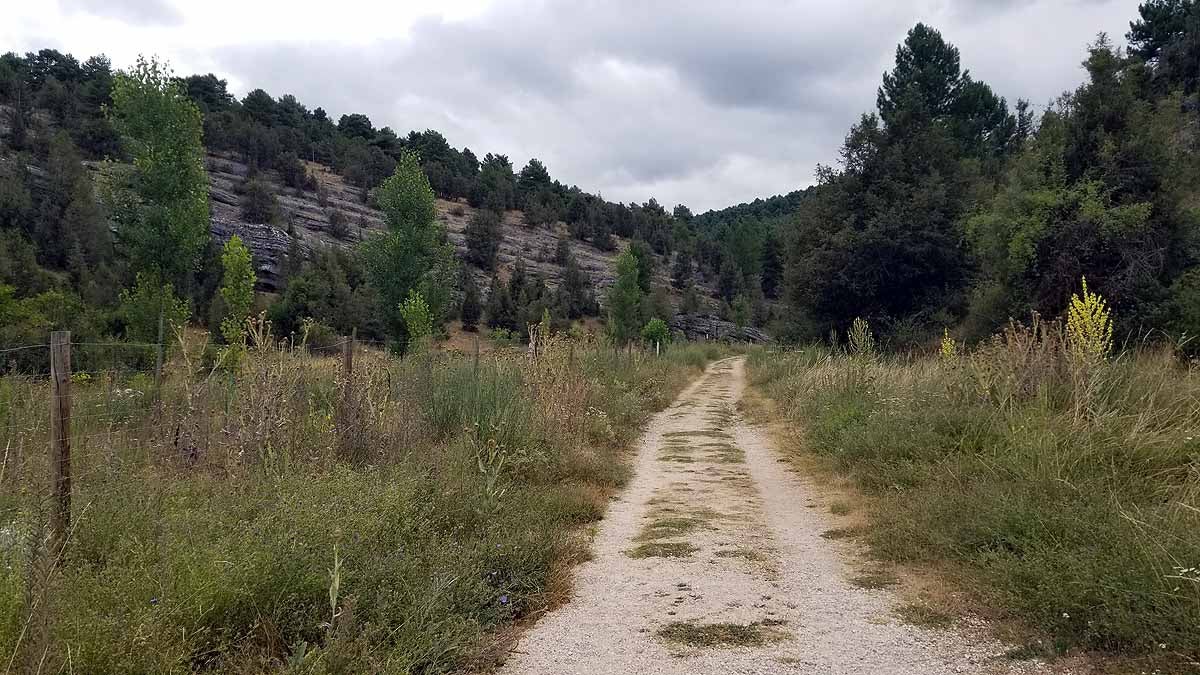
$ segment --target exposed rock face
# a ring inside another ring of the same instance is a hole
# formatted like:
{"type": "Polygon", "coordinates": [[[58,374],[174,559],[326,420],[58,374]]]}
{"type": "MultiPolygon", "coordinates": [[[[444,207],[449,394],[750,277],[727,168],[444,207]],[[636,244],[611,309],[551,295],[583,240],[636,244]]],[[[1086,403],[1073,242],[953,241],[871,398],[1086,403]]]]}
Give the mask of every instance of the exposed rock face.
{"type": "Polygon", "coordinates": [[[334,246],[348,247],[360,241],[372,230],[382,229],[384,225],[381,213],[365,204],[360,190],[344,183],[341,178],[319,164],[309,164],[309,170],[317,179],[320,189],[319,193],[293,189],[283,185],[273,171],[258,175],[276,196],[278,211],[276,222],[271,224],[246,222],[242,216],[240,190],[248,171],[246,165],[226,155],[209,155],[206,163],[210,185],[211,230],[214,236],[224,243],[234,234],[240,236],[251,251],[254,258],[260,290],[275,292],[281,289],[283,281],[280,277],[281,263],[294,235],[304,250],[334,246]],[[336,212],[344,222],[345,235],[341,240],[333,235],[331,220],[336,212]]]}
{"type": "MultiPolygon", "coordinates": [[[[247,167],[232,156],[211,154],[206,161],[209,176],[213,235],[223,242],[237,233],[252,251],[257,269],[260,290],[272,292],[281,290],[280,269],[293,235],[305,250],[333,246],[349,247],[385,227],[382,213],[365,203],[361,190],[344,182],[341,177],[322,165],[308,163],[309,172],[316,177],[320,188],[319,193],[285,187],[273,171],[258,175],[276,195],[279,213],[275,224],[250,223],[242,219],[240,189],[247,176],[247,167]],[[334,236],[331,221],[339,213],[346,232],[341,239],[334,236]]],[[[508,211],[502,220],[503,238],[497,257],[498,271],[506,278],[519,257],[523,259],[529,275],[539,275],[553,288],[562,280],[563,268],[554,261],[558,238],[567,236],[565,224],[557,223],[549,227],[526,225],[522,211],[508,211]]],[[[615,282],[615,259],[628,243],[619,239],[617,251],[603,252],[589,243],[571,239],[571,250],[580,268],[590,277],[598,299],[603,303],[607,290],[615,282]]],[[[475,210],[465,204],[438,199],[436,203],[437,216],[460,255],[466,255],[465,229],[475,210]]],[[[667,260],[660,257],[656,269],[656,283],[669,288],[667,260]]],[[[490,280],[490,273],[472,268],[481,289],[485,294],[490,280]]]]}
{"type": "Polygon", "coordinates": [[[771,337],[762,331],[752,327],[740,327],[713,314],[676,314],[669,323],[673,334],[684,336],[688,341],[702,341],[707,340],[729,342],[746,342],[756,344],[766,343],[772,341],[771,337]]]}

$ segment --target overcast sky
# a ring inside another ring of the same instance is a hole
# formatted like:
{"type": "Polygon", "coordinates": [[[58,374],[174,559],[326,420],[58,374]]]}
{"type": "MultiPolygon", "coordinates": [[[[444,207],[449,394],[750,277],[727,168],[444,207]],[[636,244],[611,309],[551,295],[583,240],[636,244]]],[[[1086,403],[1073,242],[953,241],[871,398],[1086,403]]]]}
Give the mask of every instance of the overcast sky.
{"type": "Polygon", "coordinates": [[[455,147],[508,154],[518,169],[531,157],[541,158],[555,178],[621,202],[655,197],[668,206],[683,202],[698,212],[793,190],[812,183],[816,163],[832,164],[846,131],[862,112],[873,109],[876,89],[906,31],[919,20],[932,24],[961,49],[964,66],[1013,102],[1020,96],[1042,104],[1081,82],[1084,47],[1104,30],[1120,45],[1138,0],[729,0],[724,2],[625,0],[445,0],[427,3],[355,0],[43,0],[6,6],[0,28],[0,51],[28,51],[50,46],[83,57],[105,52],[117,68],[129,65],[139,52],[168,59],[178,74],[215,72],[240,96],[258,86],[277,96],[290,92],[311,108],[322,106],[335,118],[346,112],[366,112],[378,128],[440,130],[455,147]]]}

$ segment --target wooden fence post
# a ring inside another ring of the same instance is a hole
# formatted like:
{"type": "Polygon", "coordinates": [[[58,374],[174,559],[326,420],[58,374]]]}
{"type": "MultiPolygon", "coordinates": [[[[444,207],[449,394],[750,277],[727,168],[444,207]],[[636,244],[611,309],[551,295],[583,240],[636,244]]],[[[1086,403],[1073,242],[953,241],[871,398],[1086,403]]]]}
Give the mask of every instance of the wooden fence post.
{"type": "Polygon", "coordinates": [[[348,388],[352,380],[353,372],[353,355],[357,329],[355,328],[350,336],[343,342],[343,365],[348,388]]]}
{"type": "Polygon", "coordinates": [[[158,323],[158,331],[156,352],[155,375],[155,391],[154,395],[156,403],[159,399],[162,380],[162,373],[164,354],[164,338],[165,328],[164,324],[165,320],[165,313],[161,308],[158,323]]]}
{"type": "Polygon", "coordinates": [[[65,543],[70,526],[71,510],[71,469],[70,448],[71,376],[70,331],[56,331],[51,333],[50,352],[51,398],[50,409],[51,419],[50,458],[51,462],[53,501],[50,523],[51,527],[52,555],[57,557],[65,543]]]}

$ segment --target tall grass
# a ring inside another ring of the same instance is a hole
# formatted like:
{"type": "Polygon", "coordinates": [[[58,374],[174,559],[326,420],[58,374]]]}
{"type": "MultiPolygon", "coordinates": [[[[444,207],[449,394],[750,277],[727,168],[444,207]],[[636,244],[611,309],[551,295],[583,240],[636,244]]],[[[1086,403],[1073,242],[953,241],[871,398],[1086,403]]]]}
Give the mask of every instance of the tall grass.
{"type": "MultiPolygon", "coordinates": [[[[55,566],[45,561],[43,487],[49,473],[36,424],[10,424],[4,443],[23,443],[0,479],[0,669],[91,673],[234,672],[344,672],[441,673],[488,659],[497,629],[542,610],[563,595],[570,565],[586,555],[578,527],[602,516],[609,494],[627,478],[626,448],[646,416],[668,402],[714,353],[701,347],[678,347],[660,358],[620,355],[590,345],[554,342],[536,362],[504,350],[479,360],[436,353],[399,360],[369,349],[357,352],[353,379],[343,377],[340,361],[272,347],[250,350],[236,376],[202,370],[184,354],[171,364],[157,405],[145,377],[97,377],[76,384],[74,524],[64,558],[55,566]],[[126,407],[119,415],[111,410],[116,390],[126,407]]],[[[0,420],[34,420],[46,411],[44,383],[0,379],[0,420]]]]}
{"type": "Polygon", "coordinates": [[[949,564],[966,575],[977,598],[1052,634],[1059,649],[1079,648],[1124,653],[1175,664],[1200,662],[1200,412],[1200,372],[1164,350],[1137,351],[1081,371],[1053,327],[1013,328],[969,355],[949,353],[946,358],[846,357],[818,348],[789,353],[755,352],[750,359],[750,374],[803,434],[808,448],[855,481],[868,497],[871,514],[868,538],[876,555],[895,561],[949,564]]]}

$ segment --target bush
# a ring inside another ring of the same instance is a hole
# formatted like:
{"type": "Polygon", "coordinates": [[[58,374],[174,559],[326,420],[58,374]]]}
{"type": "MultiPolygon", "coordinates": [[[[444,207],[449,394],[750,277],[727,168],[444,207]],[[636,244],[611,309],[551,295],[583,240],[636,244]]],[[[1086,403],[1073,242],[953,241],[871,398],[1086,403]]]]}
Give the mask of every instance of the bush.
{"type": "Polygon", "coordinates": [[[349,229],[345,215],[339,209],[332,209],[327,212],[329,227],[329,234],[336,239],[341,240],[345,240],[349,234],[349,229]]]}
{"type": "Polygon", "coordinates": [[[493,211],[485,209],[479,211],[472,217],[467,226],[464,234],[467,250],[466,260],[485,270],[490,270],[495,267],[496,259],[503,237],[501,218],[499,214],[493,211]]]}
{"type": "Polygon", "coordinates": [[[262,224],[269,224],[274,222],[277,216],[278,208],[275,194],[266,183],[259,179],[255,178],[249,180],[244,184],[241,202],[241,214],[243,219],[249,223],[262,224]]]}

